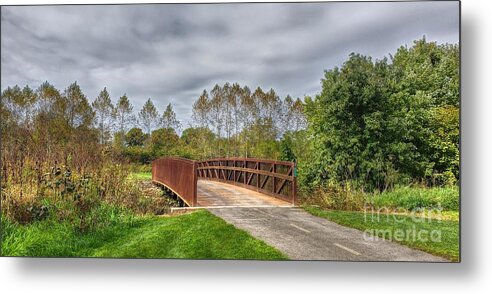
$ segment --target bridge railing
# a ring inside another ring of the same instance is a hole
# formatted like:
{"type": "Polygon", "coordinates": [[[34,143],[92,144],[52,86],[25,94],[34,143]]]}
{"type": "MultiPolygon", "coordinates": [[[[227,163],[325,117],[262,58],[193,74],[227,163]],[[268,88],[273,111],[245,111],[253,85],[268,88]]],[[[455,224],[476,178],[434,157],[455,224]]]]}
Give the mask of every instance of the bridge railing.
{"type": "Polygon", "coordinates": [[[167,187],[180,197],[188,206],[196,206],[197,200],[197,163],[196,161],[179,158],[163,158],[152,161],[152,181],[156,184],[167,187]]]}
{"type": "Polygon", "coordinates": [[[295,163],[282,161],[265,160],[252,158],[218,158],[196,162],[197,166],[198,178],[200,178],[233,184],[239,186],[260,192],[295,204],[297,201],[297,185],[295,171],[296,168],[295,163]]]}

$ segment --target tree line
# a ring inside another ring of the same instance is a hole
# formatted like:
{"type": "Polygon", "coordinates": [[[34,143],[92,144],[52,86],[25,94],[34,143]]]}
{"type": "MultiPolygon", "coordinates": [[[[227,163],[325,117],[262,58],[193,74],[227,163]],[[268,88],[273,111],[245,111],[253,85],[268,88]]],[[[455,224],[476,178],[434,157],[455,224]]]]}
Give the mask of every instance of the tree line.
{"type": "Polygon", "coordinates": [[[304,103],[300,98],[294,99],[288,95],[282,100],[273,89],[265,92],[259,86],[252,92],[248,86],[243,87],[236,83],[232,84],[226,83],[222,86],[216,85],[211,89],[210,95],[205,89],[193,105],[193,120],[195,125],[201,132],[199,138],[203,157],[212,157],[219,155],[229,157],[233,156],[276,158],[281,157],[279,150],[279,140],[287,134],[298,132],[306,128],[306,118],[304,114],[304,103]],[[206,143],[213,143],[211,146],[206,143]]]}
{"type": "Polygon", "coordinates": [[[178,156],[196,159],[224,156],[236,156],[274,158],[281,157],[279,139],[286,134],[297,132],[305,128],[306,121],[303,111],[303,103],[299,98],[294,99],[287,95],[282,101],[272,88],[266,92],[259,87],[253,92],[246,86],[227,83],[221,86],[217,85],[208,93],[205,89],[193,105],[193,116],[187,127],[181,133],[182,124],[178,119],[171,103],[160,114],[150,97],[136,114],[126,93],[114,102],[105,87],[91,103],[76,81],[61,91],[46,81],[34,90],[27,86],[23,88],[16,85],[5,89],[2,93],[2,162],[4,170],[13,168],[21,174],[26,158],[39,163],[52,162],[62,163],[83,170],[99,159],[104,152],[124,161],[147,163],[160,156],[178,156]]]}

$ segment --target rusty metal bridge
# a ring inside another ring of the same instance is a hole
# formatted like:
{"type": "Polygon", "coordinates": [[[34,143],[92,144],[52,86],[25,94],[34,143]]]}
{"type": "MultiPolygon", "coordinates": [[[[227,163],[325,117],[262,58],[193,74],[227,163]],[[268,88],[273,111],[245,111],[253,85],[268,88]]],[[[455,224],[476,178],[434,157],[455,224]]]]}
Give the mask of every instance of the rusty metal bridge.
{"type": "Polygon", "coordinates": [[[179,158],[163,158],[152,161],[152,179],[153,183],[164,187],[170,190],[180,198],[189,207],[237,206],[272,206],[294,205],[297,201],[296,165],[292,162],[278,161],[249,158],[220,158],[198,161],[179,158]]]}

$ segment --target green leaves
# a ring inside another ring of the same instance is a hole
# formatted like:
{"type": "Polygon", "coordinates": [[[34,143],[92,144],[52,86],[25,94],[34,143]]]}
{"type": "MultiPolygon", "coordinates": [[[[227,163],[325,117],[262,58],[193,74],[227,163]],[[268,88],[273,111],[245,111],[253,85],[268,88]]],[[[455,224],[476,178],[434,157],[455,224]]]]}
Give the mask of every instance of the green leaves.
{"type": "Polygon", "coordinates": [[[452,181],[451,174],[458,180],[459,150],[458,146],[459,132],[459,74],[458,46],[428,43],[423,39],[415,42],[414,46],[410,48],[401,47],[393,57],[390,64],[386,59],[373,62],[371,58],[357,54],[351,54],[348,60],[341,67],[326,71],[322,83],[322,92],[312,100],[306,100],[306,113],[309,124],[308,135],[312,139],[310,149],[313,154],[313,159],[304,169],[305,174],[301,176],[301,184],[312,186],[312,183],[321,183],[329,179],[340,182],[347,181],[354,181],[366,189],[385,189],[410,177],[414,181],[426,181],[431,184],[436,175],[448,175],[448,182],[452,181]]]}
{"type": "Polygon", "coordinates": [[[144,133],[143,132],[140,128],[133,128],[129,130],[125,136],[125,141],[128,146],[133,147],[139,146],[143,146],[148,137],[148,135],[144,133]]]}

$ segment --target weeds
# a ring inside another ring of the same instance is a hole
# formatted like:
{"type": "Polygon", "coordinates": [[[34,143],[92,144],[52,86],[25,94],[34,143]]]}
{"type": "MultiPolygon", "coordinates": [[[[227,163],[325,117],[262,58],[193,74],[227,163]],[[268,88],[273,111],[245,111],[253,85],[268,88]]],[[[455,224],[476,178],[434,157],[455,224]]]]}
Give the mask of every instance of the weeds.
{"type": "Polygon", "coordinates": [[[346,210],[361,210],[364,208],[365,200],[365,194],[348,183],[344,185],[329,184],[316,188],[312,194],[303,197],[303,204],[318,206],[323,209],[346,210]]]}
{"type": "Polygon", "coordinates": [[[459,192],[457,187],[435,187],[431,188],[421,187],[397,187],[394,190],[367,196],[367,202],[378,208],[386,207],[387,208],[400,208],[408,210],[414,210],[426,208],[428,209],[441,208],[444,210],[453,211],[459,211],[459,192]]]}
{"type": "Polygon", "coordinates": [[[328,184],[317,188],[311,193],[305,193],[302,198],[302,204],[309,206],[316,206],[325,209],[352,211],[360,211],[368,207],[400,210],[401,209],[411,211],[423,209],[441,209],[447,211],[459,211],[459,192],[457,186],[443,187],[436,187],[430,188],[417,186],[399,187],[382,192],[367,193],[362,190],[357,188],[349,183],[341,185],[328,184]]]}
{"type": "Polygon", "coordinates": [[[92,171],[74,172],[67,166],[55,163],[55,165],[44,169],[37,163],[33,169],[30,165],[25,165],[24,179],[22,183],[7,180],[2,186],[2,215],[11,222],[21,224],[27,224],[43,220],[50,219],[55,221],[66,222],[81,232],[90,231],[99,226],[104,226],[108,217],[107,213],[114,214],[116,208],[142,215],[147,214],[163,214],[169,212],[169,207],[175,205],[174,201],[168,198],[160,189],[142,184],[142,180],[129,178],[131,167],[118,164],[106,164],[92,171]]]}

